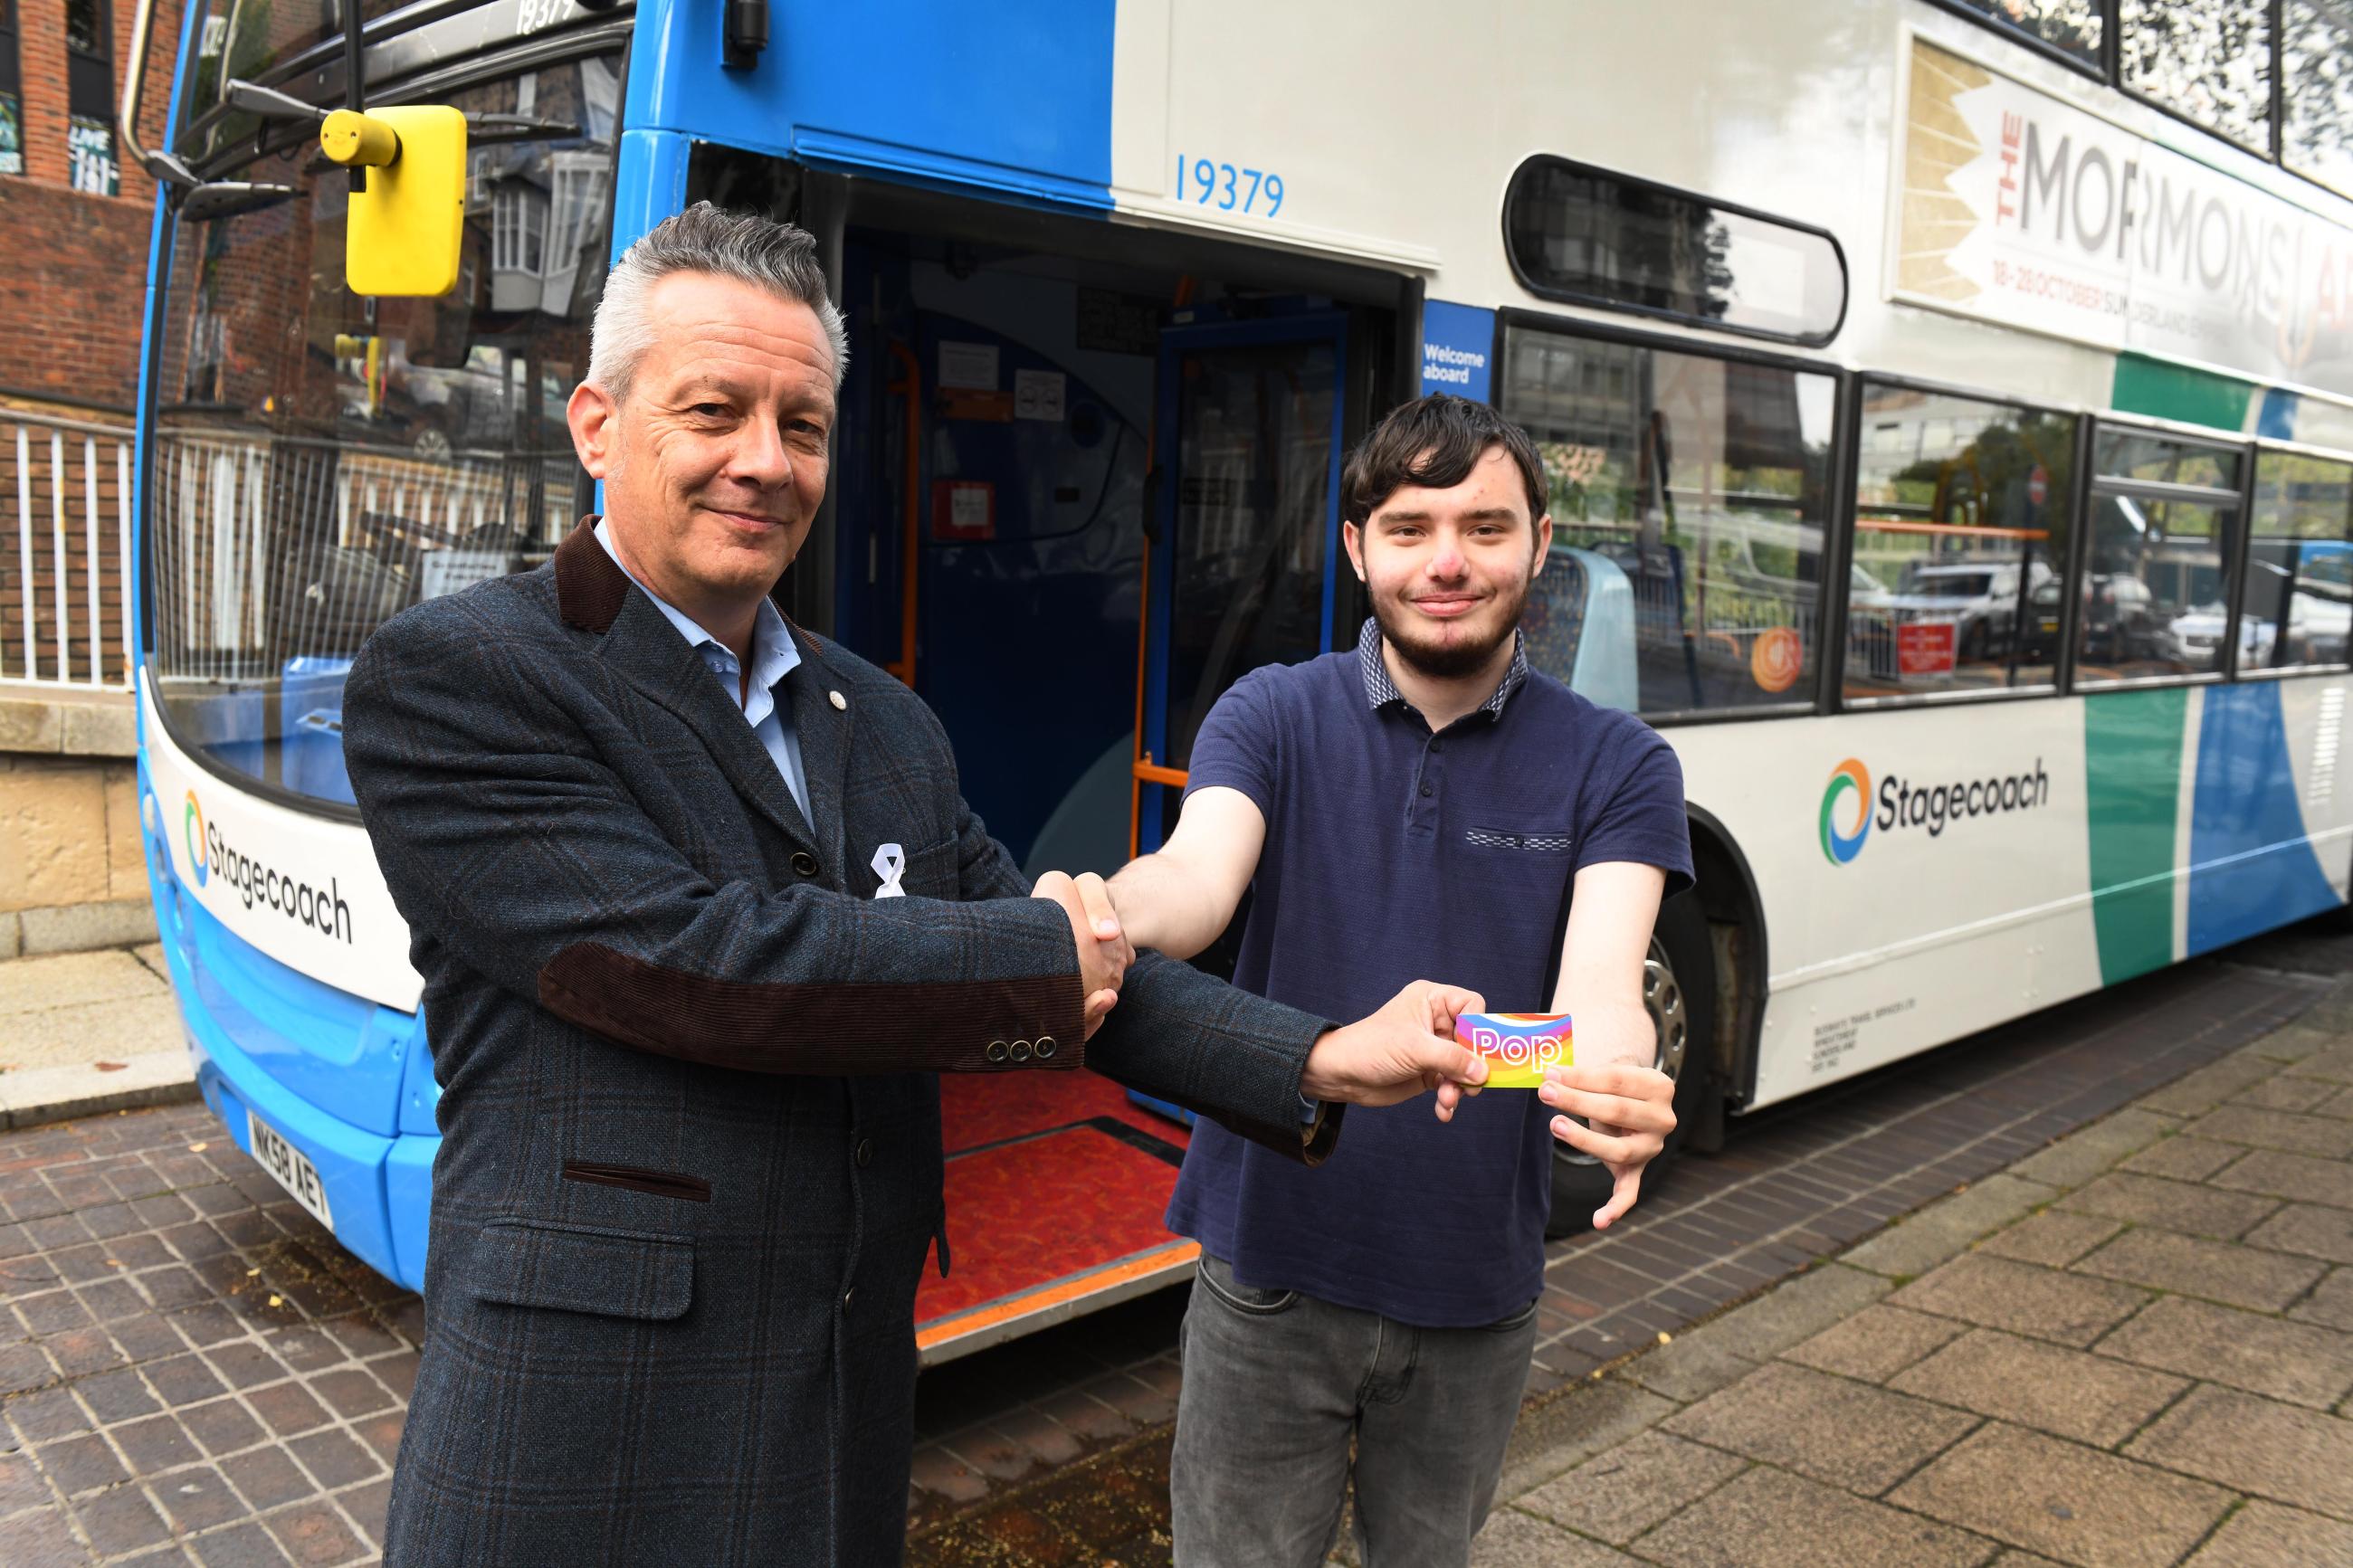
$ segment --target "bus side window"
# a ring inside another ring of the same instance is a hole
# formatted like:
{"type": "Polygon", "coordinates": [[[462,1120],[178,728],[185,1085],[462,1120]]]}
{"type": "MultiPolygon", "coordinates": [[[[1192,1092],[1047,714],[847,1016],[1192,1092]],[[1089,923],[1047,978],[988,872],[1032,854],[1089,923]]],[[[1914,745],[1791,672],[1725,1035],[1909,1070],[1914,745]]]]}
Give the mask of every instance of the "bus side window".
{"type": "MultiPolygon", "coordinates": [[[[1574,640],[1532,638],[1531,654],[1546,671],[1604,700],[1654,715],[1810,703],[1817,659],[1835,387],[1831,376],[1800,368],[1573,336],[1514,323],[1505,338],[1502,412],[1531,432],[1547,468],[1556,559],[1577,563],[1580,633],[1574,640]]],[[[1565,584],[1546,593],[1546,614],[1567,614],[1565,584]]]]}
{"type": "Polygon", "coordinates": [[[1861,391],[1855,521],[1842,689],[1848,700],[1914,697],[1957,691],[2052,688],[2058,658],[2058,582],[2065,570],[2075,423],[2063,414],[1881,382],[1865,382],[1861,391]]]}
{"type": "Polygon", "coordinates": [[[2258,453],[2248,568],[2241,599],[2241,670],[2306,668],[2347,664],[2348,634],[2353,632],[2353,464],[2268,448],[2258,453]]]}
{"type": "MultiPolygon", "coordinates": [[[[2229,622],[2229,575],[2239,524],[2242,449],[2105,425],[2095,435],[2093,489],[2076,640],[2077,684],[2085,687],[2224,671],[2229,622]]],[[[2260,632],[2257,622],[2241,626],[2242,667],[2262,663],[2271,651],[2265,643],[2259,658],[2248,658],[2249,638],[2260,632]]]]}

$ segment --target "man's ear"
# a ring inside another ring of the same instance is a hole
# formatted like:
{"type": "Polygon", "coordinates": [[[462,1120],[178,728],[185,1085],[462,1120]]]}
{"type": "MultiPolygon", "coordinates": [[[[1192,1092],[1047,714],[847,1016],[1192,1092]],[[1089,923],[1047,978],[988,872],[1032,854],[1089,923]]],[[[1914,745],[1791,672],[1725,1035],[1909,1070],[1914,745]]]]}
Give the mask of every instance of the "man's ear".
{"type": "Polygon", "coordinates": [[[1553,529],[1553,521],[1548,512],[1537,520],[1534,531],[1535,536],[1534,552],[1530,574],[1531,582],[1541,574],[1548,555],[1553,529]]]}
{"type": "Polygon", "coordinates": [[[1343,530],[1344,546],[1360,583],[1367,581],[1363,557],[1363,535],[1361,526],[1352,521],[1344,521],[1343,530]]]}
{"type": "Polygon", "coordinates": [[[567,404],[566,420],[581,466],[594,479],[603,480],[617,464],[617,403],[602,388],[584,382],[576,385],[567,404]]]}

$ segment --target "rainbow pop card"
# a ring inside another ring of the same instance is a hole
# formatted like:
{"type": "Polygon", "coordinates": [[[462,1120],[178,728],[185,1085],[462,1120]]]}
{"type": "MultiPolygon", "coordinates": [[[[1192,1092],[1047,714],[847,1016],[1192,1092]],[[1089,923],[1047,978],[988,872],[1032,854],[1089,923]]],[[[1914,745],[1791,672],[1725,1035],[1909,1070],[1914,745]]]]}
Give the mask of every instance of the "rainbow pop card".
{"type": "Polygon", "coordinates": [[[1551,1067],[1570,1065],[1573,1059],[1573,1030],[1568,1015],[1492,1014],[1465,1014],[1456,1021],[1455,1038],[1486,1058],[1489,1074],[1485,1086],[1492,1089],[1534,1089],[1543,1081],[1545,1072],[1551,1067]]]}

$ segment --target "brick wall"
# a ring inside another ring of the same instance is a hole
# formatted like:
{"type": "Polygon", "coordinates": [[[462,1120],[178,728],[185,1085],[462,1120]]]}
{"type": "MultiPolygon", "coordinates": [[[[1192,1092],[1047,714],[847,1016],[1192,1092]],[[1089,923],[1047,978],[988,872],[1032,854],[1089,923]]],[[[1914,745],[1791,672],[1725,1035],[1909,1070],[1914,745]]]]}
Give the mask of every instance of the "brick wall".
{"type": "MultiPolygon", "coordinates": [[[[153,197],[153,183],[117,139],[121,195],[110,198],[74,192],[69,187],[67,51],[64,0],[17,0],[25,176],[0,176],[0,391],[84,409],[129,409],[135,395],[146,264],[153,197]]],[[[162,142],[183,13],[182,0],[156,0],[140,132],[150,148],[162,142]]],[[[115,99],[119,100],[136,0],[111,0],[115,99]]]]}

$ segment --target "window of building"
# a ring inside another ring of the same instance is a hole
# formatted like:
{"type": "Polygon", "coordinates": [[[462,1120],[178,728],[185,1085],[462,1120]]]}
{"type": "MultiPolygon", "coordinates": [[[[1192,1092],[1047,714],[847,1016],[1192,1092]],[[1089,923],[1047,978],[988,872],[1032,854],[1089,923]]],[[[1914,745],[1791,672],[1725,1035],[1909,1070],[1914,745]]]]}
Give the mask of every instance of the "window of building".
{"type": "Polygon", "coordinates": [[[1651,715],[1810,703],[1819,653],[1821,564],[1836,397],[1834,378],[1816,371],[1588,339],[1514,323],[1506,333],[1501,407],[1536,440],[1546,466],[1555,532],[1546,569],[1532,587],[1523,621],[1532,661],[1584,689],[1618,693],[1651,715]]]}
{"type": "Polygon", "coordinates": [[[69,184],[75,190],[102,195],[119,195],[120,174],[114,138],[114,78],[111,16],[107,0],[66,0],[67,73],[69,121],[68,142],[69,184]]]}
{"type": "Polygon", "coordinates": [[[2060,584],[2065,572],[2075,425],[2068,416],[1897,385],[1866,383],[1862,390],[1854,527],[1843,688],[1848,698],[1863,700],[2048,686],[2055,679],[2060,635],[2060,584]]]}
{"type": "Polygon", "coordinates": [[[2257,458],[2249,560],[2241,605],[2241,671],[2341,666],[2348,662],[2348,634],[2353,634],[2353,464],[2276,450],[2264,450],[2257,458]]]}
{"type": "Polygon", "coordinates": [[[2271,11],[2268,0],[2119,0],[2119,84],[2254,151],[2269,153],[2272,88],[2271,11]]]}
{"type": "Polygon", "coordinates": [[[0,0],[0,175],[22,175],[25,171],[22,131],[23,121],[20,78],[16,0],[0,0]]]}
{"type": "Polygon", "coordinates": [[[541,274],[543,263],[543,249],[549,202],[546,192],[521,179],[510,179],[496,184],[493,199],[493,270],[524,274],[535,279],[541,274]]]}
{"type": "Polygon", "coordinates": [[[2073,63],[2098,73],[2102,68],[2101,49],[2106,21],[2105,0],[1945,0],[1951,7],[2019,35],[2073,63]]]}
{"type": "Polygon", "coordinates": [[[547,260],[549,274],[578,267],[583,245],[603,230],[607,172],[610,161],[592,153],[575,157],[558,156],[554,165],[553,230],[547,260]]]}
{"type": "Polygon", "coordinates": [[[2353,196],[2353,0],[2284,0],[2283,10],[2282,76],[2284,87],[2282,158],[2294,170],[2353,196]]]}
{"type": "Polygon", "coordinates": [[[2095,439],[2093,495],[2076,636],[2078,686],[2222,672],[2226,668],[2229,574],[2240,514],[2241,449],[2105,426],[2095,439]]]}
{"type": "Polygon", "coordinates": [[[1506,194],[1505,224],[1508,254],[1521,282],[1540,298],[1670,318],[1735,331],[1815,345],[1829,342],[1842,320],[1846,300],[1845,265],[1834,240],[1825,232],[1731,208],[1685,193],[1556,158],[1539,156],[1520,165],[1506,194]]]}

